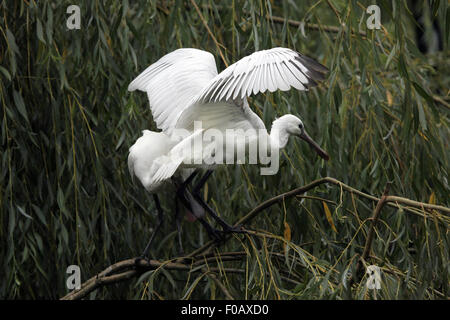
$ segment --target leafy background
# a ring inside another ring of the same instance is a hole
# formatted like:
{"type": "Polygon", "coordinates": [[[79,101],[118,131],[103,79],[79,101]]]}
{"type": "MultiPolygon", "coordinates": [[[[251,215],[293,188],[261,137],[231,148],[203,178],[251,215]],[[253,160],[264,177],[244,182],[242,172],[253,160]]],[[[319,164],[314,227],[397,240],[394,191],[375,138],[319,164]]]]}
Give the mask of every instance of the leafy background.
{"type": "MultiPolygon", "coordinates": [[[[302,142],[291,140],[282,156],[280,171],[276,176],[259,176],[259,167],[247,165],[218,168],[207,184],[204,193],[209,202],[226,221],[234,222],[262,201],[327,175],[366,193],[380,197],[387,183],[391,182],[389,194],[449,207],[449,49],[450,10],[447,1],[431,1],[423,7],[426,40],[431,42],[433,18],[442,26],[443,50],[423,53],[417,49],[412,3],[405,1],[265,1],[261,0],[197,1],[199,12],[190,1],[5,1],[0,2],[0,111],[1,123],[0,184],[0,297],[9,299],[59,298],[66,294],[66,266],[78,264],[84,281],[116,261],[140,255],[157,218],[152,199],[139,184],[132,183],[126,164],[128,149],[145,129],[155,129],[145,93],[127,93],[127,86],[143,69],[166,53],[181,47],[196,47],[214,53],[219,70],[254,51],[279,46],[292,48],[318,60],[330,69],[328,80],[308,92],[269,93],[251,98],[251,105],[269,127],[274,118],[289,112],[301,116],[311,136],[328,151],[332,159],[325,163],[302,142]],[[382,30],[367,30],[365,7],[376,2],[381,8],[382,30]],[[81,30],[66,29],[66,8],[73,3],[81,7],[81,30]]],[[[348,282],[348,271],[353,275],[370,226],[368,222],[377,203],[324,184],[303,196],[286,200],[262,212],[245,227],[259,231],[258,236],[237,236],[213,250],[216,258],[206,263],[198,262],[196,272],[152,270],[135,279],[96,290],[87,298],[170,299],[220,299],[232,297],[243,299],[448,299],[449,279],[449,216],[443,212],[383,207],[368,262],[382,267],[382,289],[374,293],[365,287],[367,275],[352,284],[348,282]],[[220,260],[228,252],[242,253],[234,261],[220,260]]],[[[162,196],[167,219],[150,254],[162,262],[177,256],[176,235],[173,219],[172,197],[162,196]]],[[[190,252],[209,240],[199,223],[182,222],[185,251],[190,252]]]]}

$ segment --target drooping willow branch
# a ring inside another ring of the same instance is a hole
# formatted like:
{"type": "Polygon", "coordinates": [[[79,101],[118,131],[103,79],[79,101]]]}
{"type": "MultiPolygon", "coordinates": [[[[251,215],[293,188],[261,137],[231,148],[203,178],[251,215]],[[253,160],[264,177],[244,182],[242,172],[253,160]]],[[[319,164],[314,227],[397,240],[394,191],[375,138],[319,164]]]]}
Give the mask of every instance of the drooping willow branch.
{"type": "MultiPolygon", "coordinates": [[[[193,266],[201,262],[200,259],[192,264],[184,263],[202,255],[204,259],[216,259],[209,253],[212,248],[218,244],[214,241],[209,241],[203,246],[193,251],[185,257],[173,259],[172,261],[161,262],[156,260],[129,259],[118,262],[110,266],[95,276],[84,282],[79,290],[74,290],[61,299],[68,300],[74,300],[83,298],[93,291],[102,286],[123,281],[137,277],[144,272],[161,268],[168,270],[199,271],[206,273],[217,271],[212,268],[207,269],[203,268],[193,269],[193,266]]],[[[295,196],[303,194],[323,184],[332,184],[340,187],[341,191],[345,191],[373,201],[377,202],[373,217],[373,222],[367,238],[362,257],[367,258],[372,243],[375,224],[382,208],[386,205],[415,213],[418,213],[410,207],[424,210],[437,210],[450,215],[450,208],[438,205],[424,203],[397,196],[388,196],[386,192],[381,199],[371,195],[362,192],[347,185],[336,179],[330,177],[326,177],[314,181],[306,185],[276,196],[263,202],[253,209],[246,215],[237,221],[234,226],[247,224],[261,212],[273,205],[295,196]],[[401,204],[405,205],[406,207],[399,206],[401,204]]],[[[221,260],[228,261],[239,258],[243,253],[231,253],[229,254],[221,254],[221,260]]],[[[233,273],[237,270],[224,268],[223,271],[233,273]]],[[[228,298],[232,298],[228,291],[223,292],[228,298]]],[[[211,277],[216,283],[218,280],[214,274],[211,277]]],[[[230,238],[232,236],[227,236],[226,240],[230,238]]]]}

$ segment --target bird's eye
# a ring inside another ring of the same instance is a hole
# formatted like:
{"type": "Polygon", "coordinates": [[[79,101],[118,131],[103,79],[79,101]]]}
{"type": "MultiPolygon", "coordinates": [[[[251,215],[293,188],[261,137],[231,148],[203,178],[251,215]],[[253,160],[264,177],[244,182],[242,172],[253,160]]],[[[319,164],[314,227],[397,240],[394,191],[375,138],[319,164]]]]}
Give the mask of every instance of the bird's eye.
{"type": "Polygon", "coordinates": [[[299,124],[299,128],[302,129],[303,129],[303,124],[299,124]]]}

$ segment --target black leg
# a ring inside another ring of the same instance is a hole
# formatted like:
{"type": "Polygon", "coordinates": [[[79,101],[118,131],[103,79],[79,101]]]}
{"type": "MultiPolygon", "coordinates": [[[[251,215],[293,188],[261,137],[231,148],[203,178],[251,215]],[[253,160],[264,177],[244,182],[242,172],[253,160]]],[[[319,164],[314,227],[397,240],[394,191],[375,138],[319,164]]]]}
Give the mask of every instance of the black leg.
{"type": "Polygon", "coordinates": [[[198,210],[198,206],[193,206],[191,202],[196,200],[194,200],[194,198],[189,192],[185,186],[178,184],[175,181],[176,190],[177,188],[176,194],[176,198],[180,200],[183,205],[189,210],[190,210],[195,217],[200,218],[203,214],[203,212],[196,212],[196,207],[198,210]],[[185,196],[187,195],[188,197],[185,196]]]}
{"type": "MultiPolygon", "coordinates": [[[[204,218],[200,216],[200,217],[196,216],[197,218],[204,227],[206,230],[208,234],[212,239],[220,241],[222,238],[218,230],[214,229],[204,218]]],[[[187,198],[186,199],[186,194],[188,194],[192,200],[195,199],[189,192],[186,188],[182,193],[177,193],[177,197],[186,208],[192,212],[192,214],[196,215],[191,204],[187,198]]]]}
{"type": "Polygon", "coordinates": [[[234,227],[230,225],[224,220],[218,216],[212,208],[203,200],[201,196],[197,193],[198,194],[194,194],[194,197],[203,208],[207,211],[209,215],[213,218],[223,227],[223,231],[225,232],[244,233],[246,232],[240,228],[242,227],[234,227]]]}
{"type": "Polygon", "coordinates": [[[147,244],[141,257],[146,258],[148,258],[148,255],[150,247],[155,236],[161,227],[163,223],[163,211],[160,204],[158,196],[155,193],[153,196],[155,202],[156,208],[158,212],[158,224],[152,234],[148,243],[147,244]]]}
{"type": "Polygon", "coordinates": [[[180,179],[173,177],[172,176],[172,181],[175,186],[176,190],[176,193],[179,198],[184,197],[184,193],[188,186],[199,172],[199,170],[197,169],[191,173],[185,181],[181,181],[180,179]]]}
{"type": "Polygon", "coordinates": [[[175,200],[175,205],[176,209],[175,214],[176,223],[178,235],[177,234],[178,239],[179,253],[180,256],[184,255],[184,252],[182,244],[181,233],[181,218],[179,212],[179,202],[177,197],[175,200]]]}
{"type": "Polygon", "coordinates": [[[202,187],[203,187],[207,180],[211,175],[213,172],[213,170],[207,170],[207,171],[201,178],[194,187],[193,192],[195,194],[199,192],[202,187]]]}
{"type": "Polygon", "coordinates": [[[223,237],[219,230],[218,230],[214,228],[203,218],[199,218],[200,223],[202,224],[207,232],[209,237],[213,240],[218,241],[222,241],[223,239],[223,237]]]}
{"type": "Polygon", "coordinates": [[[188,186],[199,172],[199,169],[195,169],[197,170],[194,170],[192,174],[181,184],[181,188],[183,188],[183,189],[187,187],[187,184],[188,186]]]}
{"type": "Polygon", "coordinates": [[[201,178],[195,186],[193,190],[193,194],[198,203],[202,205],[202,206],[223,228],[225,232],[230,232],[243,233],[246,231],[242,231],[240,227],[234,227],[230,225],[216,214],[214,210],[209,206],[201,196],[199,193],[200,190],[204,185],[213,172],[213,170],[208,170],[201,178]]]}
{"type": "Polygon", "coordinates": [[[210,176],[214,170],[208,170],[201,178],[197,184],[195,185],[193,195],[191,195],[187,189],[187,186],[200,171],[196,170],[181,184],[177,181],[173,180],[175,185],[177,189],[177,196],[186,208],[190,210],[195,215],[205,228],[211,238],[220,242],[223,238],[220,234],[221,231],[218,230],[209,225],[208,222],[193,211],[193,207],[190,202],[186,197],[186,194],[188,194],[190,199],[194,198],[211,216],[219,222],[223,228],[225,232],[239,232],[243,233],[244,231],[240,230],[240,227],[236,228],[227,224],[224,220],[219,217],[215,213],[201,197],[199,194],[199,190],[203,187],[207,180],[210,176]]]}

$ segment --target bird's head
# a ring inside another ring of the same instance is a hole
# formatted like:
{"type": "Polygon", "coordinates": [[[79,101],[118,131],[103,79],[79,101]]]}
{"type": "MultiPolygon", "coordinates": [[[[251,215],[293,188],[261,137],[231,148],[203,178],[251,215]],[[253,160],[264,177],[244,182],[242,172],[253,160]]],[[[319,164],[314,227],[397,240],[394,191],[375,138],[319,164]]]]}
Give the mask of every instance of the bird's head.
{"type": "Polygon", "coordinates": [[[328,161],[329,157],[326,151],[321,148],[307,133],[304,125],[302,121],[298,117],[291,114],[282,116],[274,121],[273,127],[277,127],[280,129],[284,129],[287,134],[299,137],[305,141],[317,152],[319,156],[328,161]]]}

